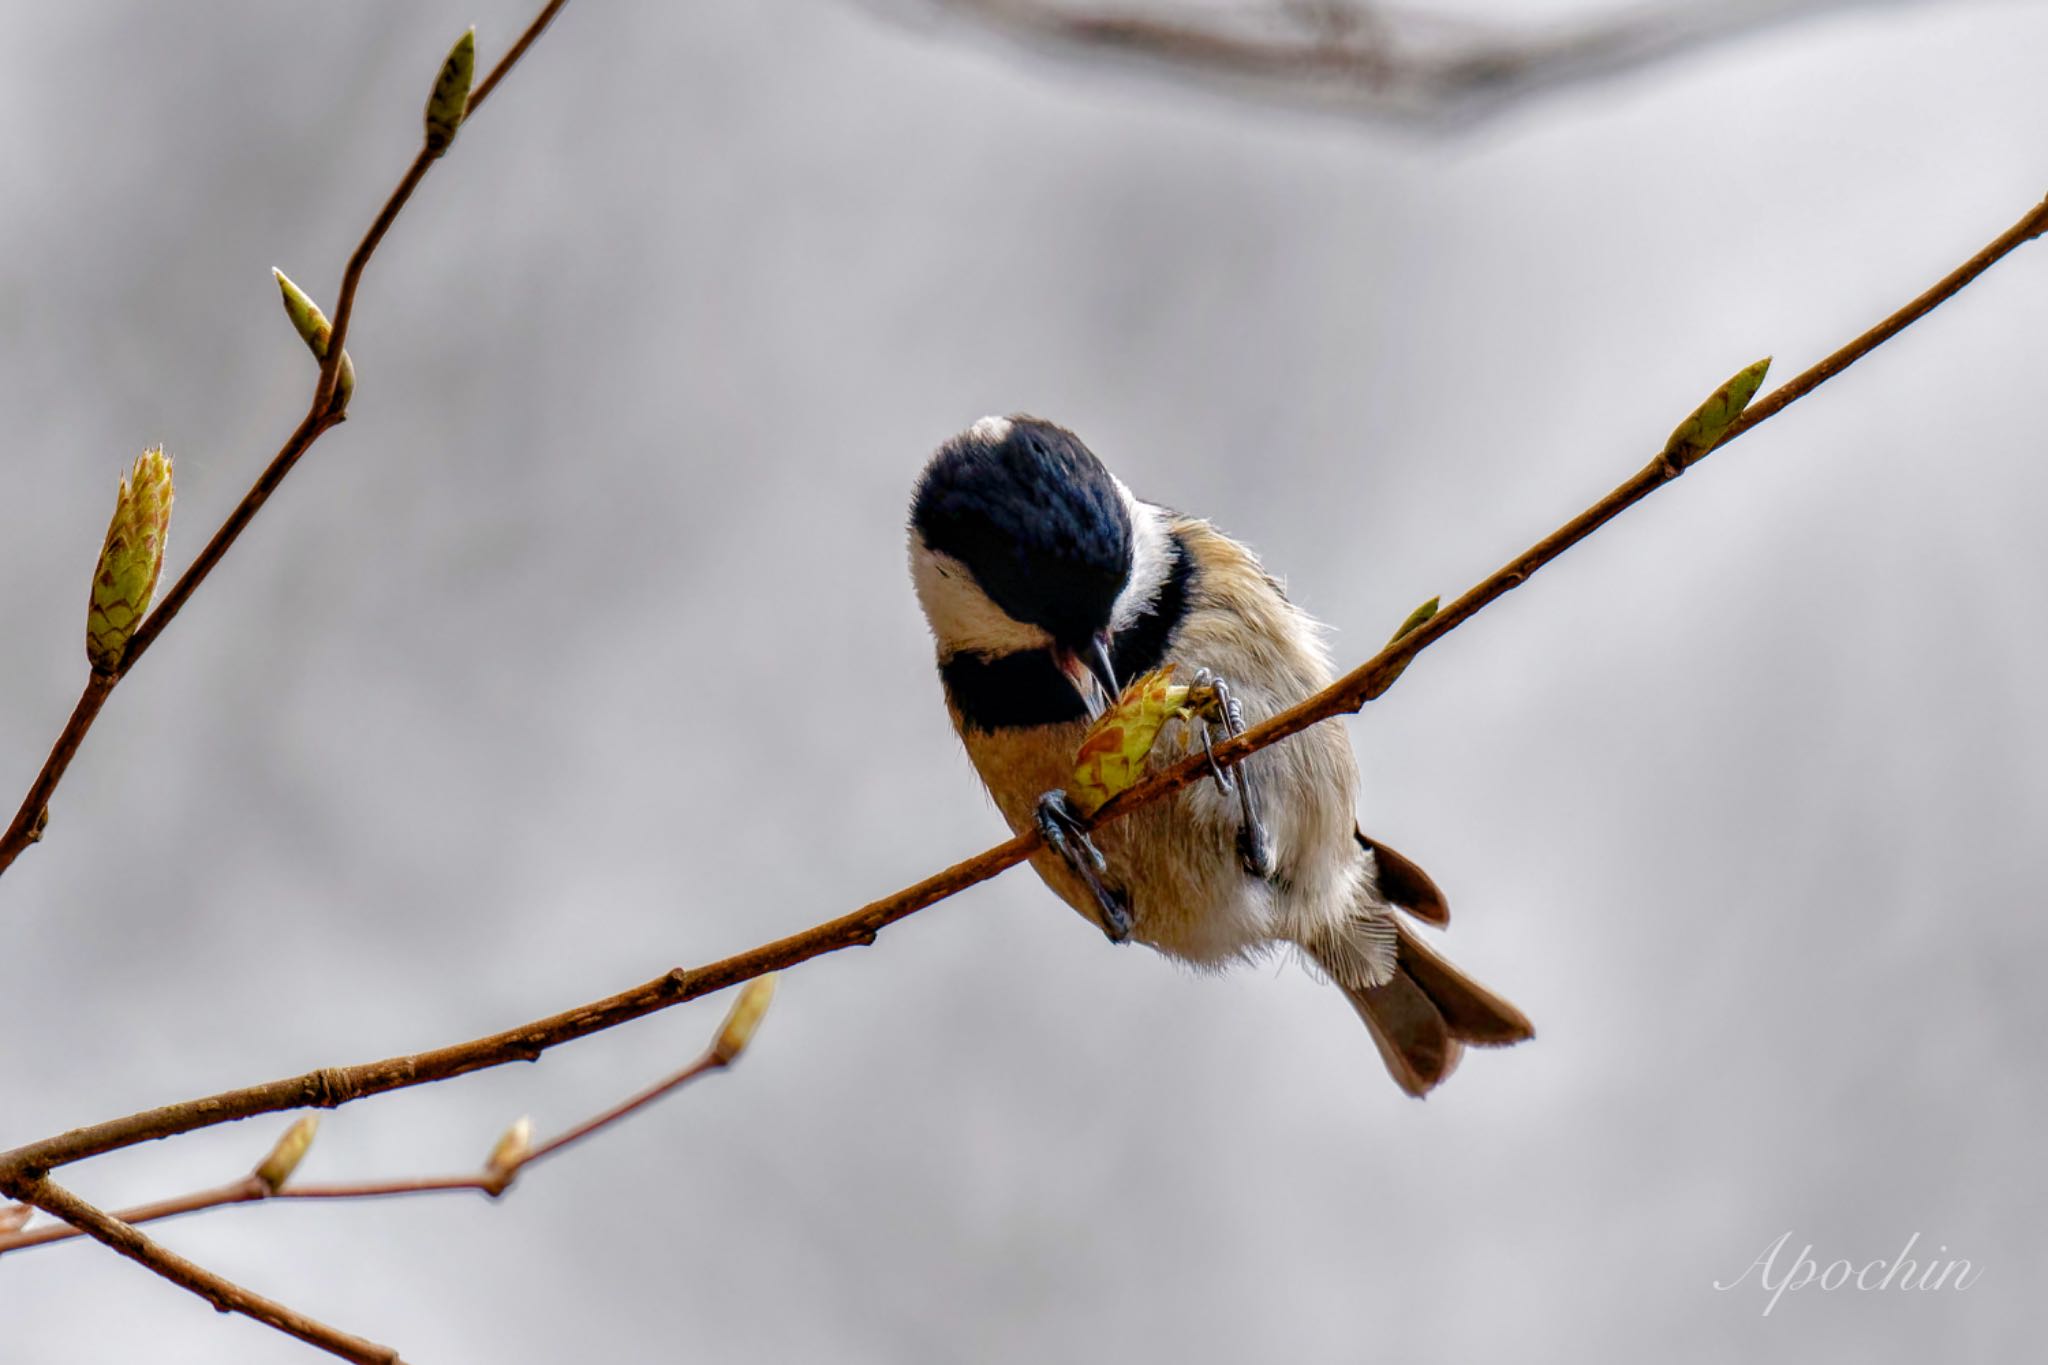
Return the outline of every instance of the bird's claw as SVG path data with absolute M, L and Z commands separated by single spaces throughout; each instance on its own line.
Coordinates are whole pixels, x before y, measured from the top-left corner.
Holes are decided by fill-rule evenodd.
M 1259 813 L 1253 774 L 1241 765 L 1234 778 L 1216 761 L 1213 749 L 1216 730 L 1221 729 L 1225 738 L 1234 738 L 1245 730 L 1242 706 L 1225 681 L 1205 668 L 1197 671 L 1195 686 L 1210 690 L 1214 699 L 1208 713 L 1201 718 L 1200 740 L 1212 776 L 1221 792 L 1238 796 L 1240 821 L 1236 844 L 1242 866 L 1250 874 L 1263 880 L 1273 875 L 1275 864 L 1271 840 Z
M 1108 863 L 1071 808 L 1064 791 L 1052 789 L 1039 798 L 1034 821 L 1043 840 L 1087 886 L 1095 898 L 1104 932 L 1113 943 L 1128 941 L 1134 925 L 1127 895 L 1104 880 Z

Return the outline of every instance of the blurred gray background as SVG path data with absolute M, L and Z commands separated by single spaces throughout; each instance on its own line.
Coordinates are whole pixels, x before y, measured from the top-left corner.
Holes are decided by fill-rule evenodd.
M 0 1145 L 235 1085 L 457 1041 L 797 930 L 991 844 L 1002 832 L 948 729 L 902 559 L 903 505 L 928 449 L 982 413 L 1028 409 L 1072 424 L 1141 494 L 1210 516 L 1259 549 L 1356 662 L 1423 597 L 1459 591 L 1632 471 L 1716 382 L 1766 352 L 1787 378 L 1960 262 L 2048 190 L 2048 10 L 2018 3 L 1854 8 L 1534 101 L 1454 138 L 1276 107 L 849 0 L 572 6 L 434 173 L 371 270 L 350 341 L 363 379 L 354 405 L 112 703 L 56 801 L 50 835 L 0 885 Z M 1533 1046 L 1477 1055 L 1427 1104 L 1397 1094 L 1345 1003 L 1291 966 L 1202 979 L 1102 938 L 1018 872 L 792 974 L 745 1064 L 526 1178 L 512 1195 L 223 1210 L 157 1228 L 171 1248 L 418 1361 L 1992 1360 L 2032 1354 L 2044 1317 L 2044 844 L 2042 366 L 2048 247 L 2034 246 L 1852 373 L 1640 508 L 1433 651 L 1351 726 L 1367 775 L 1360 817 L 1444 883 L 1458 914 L 1446 950 L 1538 1021 Z M 172 570 L 186 563 L 303 410 L 313 368 L 276 306 L 273 263 L 328 301 L 345 255 L 410 154 L 435 63 L 469 21 L 491 61 L 528 17 L 527 2 L 35 6 L 0 8 L 0 768 L 9 812 L 77 695 L 87 580 L 119 472 L 150 441 L 178 459 Z M 306 1180 L 468 1170 L 517 1114 L 553 1132 L 681 1064 L 717 1026 L 723 999 L 682 1008 L 519 1066 L 328 1114 Z M 99 1248 L 74 1243 L 0 1261 L 0 1360 L 298 1363 L 310 1350 L 203 1304 Z M 1911 1234 L 1983 1268 L 1965 1293 L 1717 1293 L 1785 1231 L 1823 1260 L 1889 1258 Z M 276 1117 L 74 1167 L 77 1189 L 110 1207 L 233 1178 L 285 1127 Z

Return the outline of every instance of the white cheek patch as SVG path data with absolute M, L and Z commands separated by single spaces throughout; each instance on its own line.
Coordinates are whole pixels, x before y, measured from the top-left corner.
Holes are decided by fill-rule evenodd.
M 1156 602 L 1172 567 L 1170 537 L 1165 510 L 1137 499 L 1119 478 L 1115 483 L 1119 496 L 1123 500 L 1131 522 L 1133 559 L 1130 575 L 1113 606 L 1111 616 L 1111 633 L 1121 632 L 1149 610 Z
M 1052 637 L 1042 629 L 1014 620 L 988 598 L 959 559 L 931 549 L 914 535 L 909 549 L 914 586 L 942 659 L 961 652 L 999 655 L 1050 646 Z

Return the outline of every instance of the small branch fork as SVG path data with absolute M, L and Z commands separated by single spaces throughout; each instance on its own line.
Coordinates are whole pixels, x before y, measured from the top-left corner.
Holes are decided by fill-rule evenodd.
M 527 1121 L 522 1119 L 507 1129 L 480 1170 L 464 1175 L 328 1184 L 288 1184 L 313 1137 L 312 1118 L 301 1119 L 254 1170 L 234 1182 L 108 1214 L 97 1213 L 99 1219 L 129 1227 L 214 1208 L 277 1200 L 347 1200 L 471 1190 L 495 1199 L 506 1192 L 524 1169 L 598 1134 L 699 1078 L 730 1067 L 745 1050 L 773 995 L 773 974 L 751 981 L 729 1012 L 716 1037 L 702 1054 L 672 1075 L 536 1146 L 529 1143 Z M 43 1177 L 13 1183 L 21 1199 L 64 1220 L 59 1225 L 23 1230 L 21 1217 L 7 1218 L 0 1209 L 0 1228 L 15 1227 L 0 1233 L 0 1255 L 93 1234 L 94 1218 L 73 1219 L 39 1196 L 55 1188 Z M 54 1198 L 77 1200 L 61 1191 Z
M 1020 835 L 845 915 L 703 967 L 678 968 L 625 991 L 502 1032 L 406 1056 L 313 1072 L 107 1120 L 0 1153 L 0 1189 L 63 1165 L 152 1140 L 263 1114 L 312 1107 L 331 1108 L 370 1096 L 538 1057 L 546 1050 L 829 952 L 872 943 L 885 927 L 1023 862 L 1042 845 L 1037 834 Z M 1676 457 L 1661 452 L 1637 474 L 1324 691 L 1214 748 L 1215 759 L 1227 765 L 1330 717 L 1358 710 L 1382 693 L 1415 656 L 1700 459 L 1787 408 L 1948 299 L 2018 246 L 2048 231 L 2048 201 L 2043 202 L 1958 268 L 1877 325 L 1752 405 L 1710 447 Z M 1143 779 L 1081 823 L 1097 828 L 1209 775 L 1209 758 L 1199 753 Z
M 0 875 L 4 873 L 26 848 L 40 839 L 48 818 L 48 803 L 109 696 L 188 602 L 306 452 L 327 431 L 345 419 L 335 401 L 341 361 L 358 291 L 371 257 L 439 154 L 423 146 L 350 256 L 337 297 L 331 342 L 307 413 L 203 549 L 133 633 L 118 664 L 110 671 L 93 670 L 75 707 L 0 840 Z M 474 89 L 466 104 L 465 123 L 568 1 L 550 0 L 510 49 Z
M 398 1352 L 319 1322 L 220 1277 L 162 1247 L 126 1221 L 105 1212 L 42 1176 L 10 1183 L 9 1193 L 74 1226 L 90 1237 L 213 1304 L 219 1312 L 241 1314 L 344 1359 L 367 1365 L 404 1365 Z
M 0 1213 L 0 1254 L 83 1236 L 96 1240 L 210 1302 L 219 1312 L 237 1312 L 344 1359 L 366 1365 L 404 1365 L 396 1351 L 319 1322 L 245 1288 L 169 1251 L 138 1230 L 137 1224 L 234 1204 L 287 1199 L 362 1199 L 459 1190 L 475 1190 L 495 1199 L 507 1191 L 525 1167 L 558 1153 L 618 1123 L 701 1076 L 730 1067 L 746 1049 L 772 998 L 775 978 L 770 974 L 747 983 L 707 1050 L 680 1071 L 536 1147 L 530 1144 L 528 1120 L 521 1118 L 499 1138 L 480 1172 L 470 1175 L 319 1185 L 289 1185 L 290 1177 L 312 1143 L 315 1121 L 309 1116 L 294 1124 L 253 1172 L 229 1184 L 110 1215 L 39 1173 L 0 1178 L 0 1189 L 22 1203 Z M 27 1205 L 61 1220 L 60 1226 L 23 1230 Z

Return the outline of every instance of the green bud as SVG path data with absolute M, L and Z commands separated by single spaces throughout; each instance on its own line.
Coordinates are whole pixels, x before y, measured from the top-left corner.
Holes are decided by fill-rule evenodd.
M 121 483 L 92 586 L 86 636 L 87 656 L 95 671 L 112 672 L 117 668 L 133 633 L 145 616 L 161 573 L 174 494 L 171 461 L 158 446 L 144 452 Z
M 317 360 L 325 363 L 332 334 L 331 324 L 322 310 L 283 271 L 273 269 L 288 317 Z M 351 359 L 345 350 L 336 377 L 336 389 L 330 406 L 332 411 L 339 412 L 346 408 L 355 387 L 355 373 Z
M 283 1187 L 307 1154 L 318 1128 L 318 1116 L 305 1115 L 295 1121 L 273 1147 L 253 1173 L 254 1177 L 274 1193 Z
M 1660 457 L 1666 469 L 1674 476 L 1716 446 L 1728 429 L 1748 406 L 1770 368 L 1771 358 L 1767 357 L 1741 370 L 1720 387 L 1673 431 Z
M 438 75 L 425 110 L 425 147 L 431 155 L 438 157 L 450 146 L 466 114 L 475 68 L 475 31 L 473 26 L 459 38 L 450 51 Z
M 1436 615 L 1439 608 L 1440 597 L 1433 597 L 1412 611 L 1388 641 L 1388 648 L 1393 646 Z M 1378 696 L 1398 678 L 1411 660 L 1405 659 L 1396 664 L 1381 683 Z
M 1413 610 L 1387 642 L 1390 647 L 1435 616 L 1439 608 L 1440 597 L 1433 597 Z

